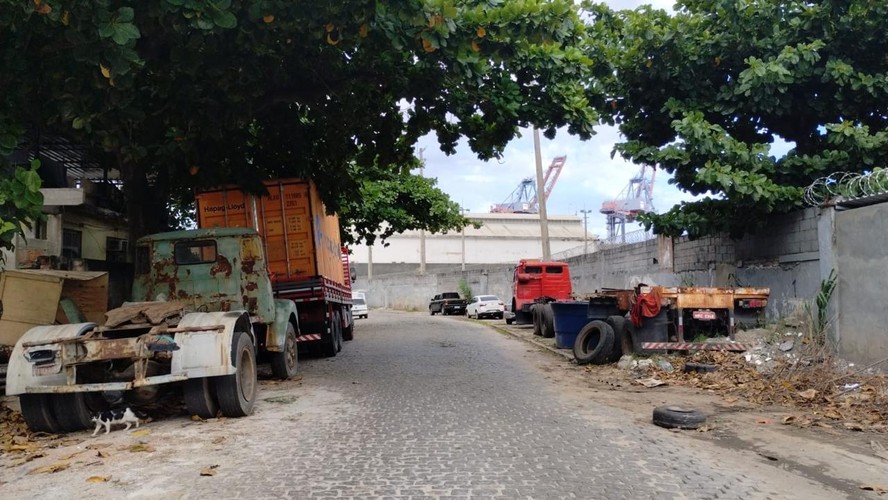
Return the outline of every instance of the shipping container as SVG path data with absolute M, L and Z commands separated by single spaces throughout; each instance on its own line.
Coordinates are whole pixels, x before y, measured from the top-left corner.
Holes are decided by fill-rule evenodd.
M 324 344 L 327 355 L 336 355 L 330 339 L 340 336 L 345 340 L 351 340 L 353 332 L 353 319 L 351 313 L 351 281 L 349 273 L 347 250 L 341 245 L 338 215 L 328 213 L 313 182 L 300 179 L 283 179 L 264 182 L 269 194 L 261 196 L 244 194 L 236 186 L 206 190 L 196 195 L 199 226 L 204 229 L 219 227 L 243 227 L 255 229 L 262 237 L 269 272 L 276 297 L 300 303 L 300 349 L 315 341 Z

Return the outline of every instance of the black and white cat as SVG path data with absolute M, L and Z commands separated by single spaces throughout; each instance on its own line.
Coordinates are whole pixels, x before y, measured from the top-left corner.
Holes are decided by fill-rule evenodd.
M 134 422 L 137 429 L 140 423 L 139 417 L 128 407 L 123 410 L 117 410 L 105 411 L 98 414 L 91 419 L 96 426 L 92 435 L 94 438 L 99 431 L 104 425 L 105 431 L 105 435 L 109 433 L 112 425 L 120 425 L 125 424 L 128 431 Z

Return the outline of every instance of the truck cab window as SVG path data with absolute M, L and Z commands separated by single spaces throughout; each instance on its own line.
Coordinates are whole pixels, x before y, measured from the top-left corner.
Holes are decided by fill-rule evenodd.
M 211 263 L 216 261 L 216 245 L 215 241 L 193 241 L 191 242 L 176 242 L 174 251 L 175 259 L 177 265 L 182 265 L 206 263 Z
M 140 275 L 149 273 L 151 269 L 150 264 L 150 250 L 148 245 L 140 245 L 136 247 L 135 258 L 135 274 Z
M 528 274 L 542 274 L 544 269 L 540 266 L 527 266 L 524 268 L 524 272 Z
M 546 269 L 546 273 L 549 274 L 562 274 L 563 272 L 563 267 L 557 266 L 547 266 Z

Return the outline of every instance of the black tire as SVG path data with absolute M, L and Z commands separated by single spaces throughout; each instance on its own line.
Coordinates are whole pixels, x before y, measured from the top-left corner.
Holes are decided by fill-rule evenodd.
M 695 429 L 699 428 L 706 420 L 705 414 L 697 410 L 671 406 L 660 406 L 653 409 L 653 423 L 664 428 Z
M 56 418 L 52 402 L 52 395 L 44 394 L 22 394 L 19 396 L 22 415 L 30 430 L 34 432 L 43 432 L 55 434 L 63 431 Z
M 258 387 L 255 350 L 249 335 L 243 332 L 235 332 L 232 339 L 231 357 L 236 369 L 235 374 L 215 378 L 214 383 L 219 404 L 222 414 L 227 417 L 240 417 L 250 415 L 257 397 Z
M 335 357 L 339 350 L 337 347 L 338 343 L 338 331 L 337 327 L 338 323 L 335 311 L 331 316 L 329 328 L 329 334 L 322 336 L 322 355 L 325 357 Z
M 511 318 L 506 318 L 505 321 L 507 325 L 512 325 L 514 322 L 514 317 L 509 317 Z
M 610 325 L 603 321 L 599 320 L 593 320 L 585 325 L 580 331 L 576 338 L 573 349 L 574 357 L 579 365 L 590 363 L 597 364 L 605 364 L 609 357 L 613 346 L 614 338 L 614 332 Z
M 693 372 L 704 373 L 709 373 L 714 372 L 718 370 L 718 365 L 712 364 L 692 362 L 686 362 L 682 370 L 687 373 Z
M 431 307 L 430 306 L 429 311 L 430 315 L 433 316 L 435 315 L 435 313 Z
M 554 321 L 554 314 L 551 305 L 546 304 L 541 306 L 540 318 L 541 336 L 545 338 L 555 338 Z
M 220 409 L 216 394 L 215 382 L 213 378 L 209 377 L 204 377 L 200 378 L 194 378 L 186 380 L 183 390 L 185 404 L 188 411 L 191 415 L 197 415 L 202 418 L 212 418 L 217 417 Z
M 336 335 L 335 334 L 336 349 L 336 353 L 341 352 L 343 344 L 343 330 L 341 321 L 342 317 L 340 312 L 336 311 L 334 313 L 334 323 Z
M 57 422 L 61 431 L 68 432 L 83 430 L 93 426 L 92 419 L 97 413 L 109 409 L 100 393 L 71 393 L 69 394 L 47 395 Z
M 285 380 L 296 375 L 298 366 L 298 351 L 295 328 L 293 324 L 288 322 L 286 331 L 284 348 L 282 352 L 274 352 L 270 353 L 272 374 L 276 378 Z
M 533 336 L 539 336 L 542 334 L 541 327 L 540 309 L 539 305 L 535 304 L 531 306 L 531 313 L 533 325 Z
M 354 316 L 353 314 L 351 323 L 347 327 L 342 330 L 342 341 L 349 341 L 353 340 L 354 336 L 354 331 L 355 319 L 361 316 Z M 366 314 L 362 317 L 366 318 Z
M 614 343 L 611 351 L 611 355 L 608 361 L 615 362 L 619 360 L 623 354 L 632 354 L 633 350 L 631 346 L 632 339 L 628 326 L 628 321 L 625 317 L 615 315 L 607 318 L 607 322 L 612 328 L 614 332 Z M 626 347 L 627 339 L 630 347 L 627 351 Z

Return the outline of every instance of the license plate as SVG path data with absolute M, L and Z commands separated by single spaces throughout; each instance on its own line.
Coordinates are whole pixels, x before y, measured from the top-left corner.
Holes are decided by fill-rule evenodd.
M 700 320 L 716 320 L 716 314 L 714 311 L 704 310 L 697 310 L 692 312 L 692 318 Z

